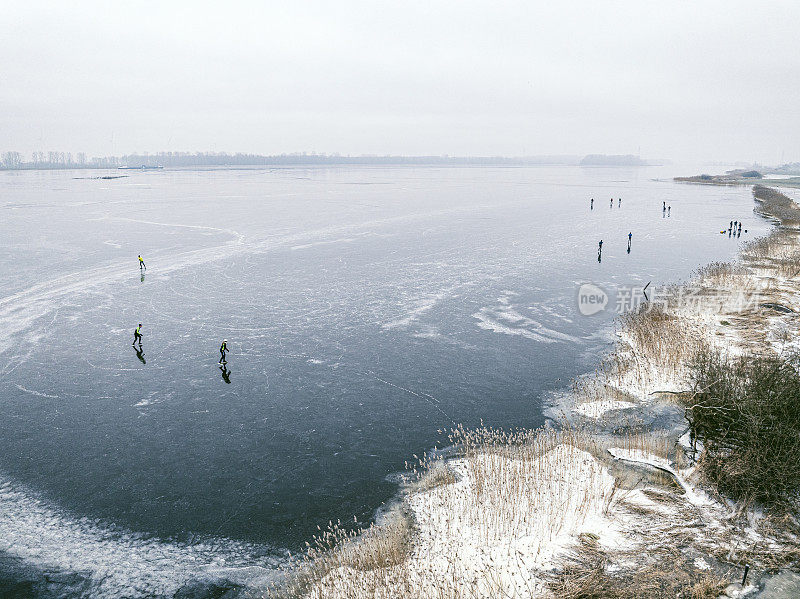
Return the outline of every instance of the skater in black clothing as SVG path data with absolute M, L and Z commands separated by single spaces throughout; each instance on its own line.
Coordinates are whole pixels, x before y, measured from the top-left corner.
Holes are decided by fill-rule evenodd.
M 140 322 L 134 332 L 134 339 L 132 345 L 134 345 L 138 342 L 141 349 L 142 341 L 142 336 L 141 331 L 142 325 Z
M 219 362 L 219 364 L 223 364 L 227 363 L 226 360 L 226 354 L 228 350 L 227 344 L 227 340 L 223 340 L 219 350 L 221 355 Z
M 140 272 L 141 270 L 145 270 L 147 269 L 144 261 L 140 254 L 139 256 L 138 254 L 138 259 L 140 268 Z

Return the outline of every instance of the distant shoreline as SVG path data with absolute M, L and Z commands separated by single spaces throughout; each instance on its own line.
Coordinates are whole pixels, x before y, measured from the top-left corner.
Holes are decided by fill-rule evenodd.
M 663 160 L 645 160 L 633 155 L 550 155 L 511 157 L 495 156 L 443 156 L 428 155 L 416 156 L 378 155 L 345 156 L 330 154 L 287 154 L 266 156 L 245 154 L 212 154 L 161 153 L 153 155 L 137 155 L 113 156 L 75 162 L 68 156 L 62 160 L 42 162 L 38 161 L 24 162 L 20 156 L 11 162 L 7 157 L 0 165 L 0 170 L 8 171 L 29 170 L 92 170 L 101 169 L 148 170 L 156 168 L 245 168 L 301 166 L 552 166 L 615 167 L 661 166 L 667 162 Z
M 728 186 L 752 185 L 763 183 L 771 186 L 780 187 L 796 188 L 800 187 L 800 175 L 796 176 L 789 175 L 784 178 L 771 179 L 764 176 L 774 173 L 767 172 L 763 174 L 757 171 L 732 171 L 725 174 L 717 175 L 702 174 L 692 176 L 674 177 L 673 181 L 684 183 L 689 183 L 705 185 Z

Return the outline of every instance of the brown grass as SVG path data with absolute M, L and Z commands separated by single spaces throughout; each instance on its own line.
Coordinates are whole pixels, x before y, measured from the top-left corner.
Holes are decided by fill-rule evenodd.
M 308 543 L 306 552 L 285 568 L 283 580 L 269 588 L 261 596 L 267 599 L 292 599 L 301 597 L 314 596 L 321 583 L 331 572 L 342 569 L 350 569 L 365 573 L 376 572 L 376 580 L 383 579 L 383 571 L 404 562 L 411 547 L 413 530 L 413 517 L 400 507 L 387 514 L 385 522 L 379 525 L 372 524 L 366 529 L 357 531 L 343 527 L 341 522 L 331 523 Z
M 661 549 L 654 551 L 617 556 L 617 569 L 610 571 L 611 560 L 607 553 L 600 548 L 596 538 L 582 534 L 579 547 L 565 566 L 551 577 L 550 588 L 557 599 L 634 599 L 664 597 L 673 597 L 691 599 L 716 599 L 729 582 L 727 577 L 719 576 L 708 570 L 700 570 L 685 556 L 679 551 Z M 632 562 L 637 565 L 627 565 Z

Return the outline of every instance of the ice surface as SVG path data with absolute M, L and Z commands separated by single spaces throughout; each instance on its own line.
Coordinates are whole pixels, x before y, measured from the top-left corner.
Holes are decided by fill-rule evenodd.
M 76 519 L 9 481 L 0 477 L 0 551 L 23 559 L 37 567 L 84 573 L 92 580 L 92 597 L 137 597 L 172 596 L 184 583 L 199 579 L 238 578 L 242 584 L 256 581 L 267 582 L 281 560 L 276 554 L 272 557 L 266 556 L 264 548 L 224 539 L 204 538 L 190 544 L 167 542 L 108 527 L 85 518 Z
M 541 396 L 597 365 L 613 313 L 584 318 L 576 309 L 577 282 L 591 281 L 610 292 L 625 285 L 672 282 L 685 277 L 700 263 L 732 257 L 740 242 L 718 235 L 720 221 L 744 220 L 751 238 L 767 227 L 753 217 L 749 190 L 675 185 L 652 169 L 348 168 L 138 173 L 112 182 L 72 179 L 73 173 L 0 173 L 0 354 L 0 463 L 5 531 L 25 560 L 83 571 L 110 572 L 107 584 L 157 585 L 205 570 L 218 558 L 247 565 L 249 547 L 298 547 L 331 518 L 366 520 L 396 489 L 386 478 L 408 459 L 445 440 L 436 432 L 454 425 L 541 426 Z M 189 534 L 215 540 L 203 552 L 166 539 Z M 623 196 L 623 208 L 589 210 L 589 197 Z M 144 351 L 140 359 L 130 344 L 136 323 L 144 323 Z M 223 337 L 229 339 L 228 374 L 219 370 L 217 349 Z M 136 255 L 143 255 L 149 270 L 141 278 Z M 670 220 L 661 217 L 663 199 L 673 207 Z M 603 261 L 595 260 L 598 239 L 604 239 Z M 71 556 L 63 549 L 74 543 L 86 549 Z M 626 253 L 628 230 L 634 232 L 632 252 Z M 37 534 L 47 541 L 35 550 Z

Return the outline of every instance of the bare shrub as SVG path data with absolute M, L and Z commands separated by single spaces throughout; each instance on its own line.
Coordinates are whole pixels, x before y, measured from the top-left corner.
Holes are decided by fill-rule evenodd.
M 686 413 L 693 436 L 703 442 L 702 468 L 706 476 L 720 491 L 736 500 L 755 501 L 774 507 L 796 507 L 797 494 L 800 489 L 800 379 L 798 359 L 756 355 L 749 355 L 733 360 L 711 351 L 699 354 L 693 365 L 694 393 L 687 401 Z

